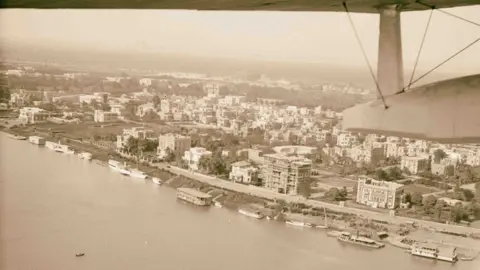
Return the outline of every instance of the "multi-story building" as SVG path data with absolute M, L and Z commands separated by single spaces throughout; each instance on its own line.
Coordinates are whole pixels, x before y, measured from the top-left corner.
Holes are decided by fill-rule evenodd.
M 403 185 L 394 182 L 378 181 L 369 177 L 361 176 L 358 180 L 357 191 L 357 195 L 356 202 L 362 204 L 370 206 L 376 208 L 380 208 L 395 209 L 400 203 L 400 199 L 403 192 Z
M 123 129 L 123 134 L 117 136 L 117 150 L 119 150 L 123 148 L 126 144 L 129 138 L 131 137 L 144 140 L 147 139 L 152 140 L 156 140 L 157 138 L 154 131 L 150 129 L 144 128 L 146 127 L 134 127 L 130 129 Z
M 417 174 L 427 169 L 429 164 L 429 160 L 428 156 L 403 156 L 401 160 L 401 168 L 402 170 L 406 169 L 413 174 Z
M 167 154 L 167 149 L 170 149 L 177 157 L 182 156 L 185 152 L 189 150 L 191 146 L 191 139 L 190 137 L 173 134 L 167 134 L 163 135 L 159 135 L 158 142 L 157 152 L 158 156 L 164 158 Z
M 337 136 L 337 145 L 341 147 L 351 147 L 357 140 L 358 139 L 354 136 L 348 133 L 342 133 Z
M 249 162 L 245 161 L 240 161 L 233 164 L 232 165 L 231 171 L 229 174 L 229 178 L 231 181 L 240 183 L 258 185 L 258 169 L 252 166 Z
M 24 107 L 19 110 L 19 114 L 18 118 L 22 123 L 29 124 L 43 123 L 46 122 L 50 115 L 50 113 L 42 109 L 34 107 Z
M 272 190 L 279 193 L 296 195 L 298 190 L 299 183 L 309 180 L 311 173 L 312 161 L 303 157 L 282 155 L 283 154 L 269 154 L 264 156 L 265 164 L 263 176 L 265 180 L 265 188 Z
M 109 112 L 101 110 L 95 110 L 94 113 L 94 121 L 97 122 L 103 123 L 106 122 L 114 122 L 118 120 L 118 114 L 114 112 Z

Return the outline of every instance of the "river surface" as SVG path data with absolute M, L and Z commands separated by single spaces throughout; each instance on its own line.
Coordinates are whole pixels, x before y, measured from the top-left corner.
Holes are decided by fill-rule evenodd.
M 203 209 L 177 201 L 174 190 L 165 186 L 157 186 L 148 181 L 133 179 L 119 175 L 100 165 L 79 159 L 75 156 L 65 156 L 31 144 L 26 141 L 16 141 L 0 132 L 0 242 L 0 268 L 6 270 L 71 270 L 79 269 L 96 270 L 146 269 L 185 270 L 243 270 L 247 269 L 270 270 L 344 270 L 402 270 L 449 269 L 480 270 L 480 261 L 460 262 L 454 265 L 416 257 L 390 246 L 380 250 L 372 250 L 340 243 L 336 239 L 327 237 L 323 231 L 288 227 L 284 224 L 265 220 L 256 220 L 242 216 L 232 211 L 217 208 Z M 74 257 L 77 252 L 85 252 L 85 256 L 80 258 Z

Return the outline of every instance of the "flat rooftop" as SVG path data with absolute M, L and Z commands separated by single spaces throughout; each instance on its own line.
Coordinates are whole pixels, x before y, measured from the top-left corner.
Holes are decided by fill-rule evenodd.
M 177 188 L 177 191 L 183 192 L 189 194 L 198 198 L 202 198 L 207 199 L 212 197 L 212 196 L 206 193 L 199 191 L 195 189 L 190 188 L 186 188 L 180 187 L 181 188 Z

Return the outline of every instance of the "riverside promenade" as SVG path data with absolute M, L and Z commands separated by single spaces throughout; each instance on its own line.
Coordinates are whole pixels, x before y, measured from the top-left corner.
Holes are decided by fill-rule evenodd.
M 451 225 L 416 219 L 398 216 L 392 216 L 373 211 L 349 207 L 343 207 L 339 205 L 330 203 L 306 199 L 301 196 L 296 196 L 276 193 L 259 187 L 238 184 L 211 176 L 202 174 L 197 172 L 193 172 L 177 167 L 161 163 L 157 166 L 174 174 L 181 175 L 188 178 L 196 180 L 215 187 L 240 193 L 249 194 L 253 196 L 259 197 L 271 200 L 280 199 L 290 203 L 303 203 L 308 206 L 321 208 L 324 207 L 333 211 L 360 216 L 365 218 L 383 221 L 393 224 L 400 224 L 410 222 L 414 222 L 424 228 L 433 228 L 440 231 L 444 230 L 450 232 L 462 234 L 480 234 L 480 229 L 462 226 Z

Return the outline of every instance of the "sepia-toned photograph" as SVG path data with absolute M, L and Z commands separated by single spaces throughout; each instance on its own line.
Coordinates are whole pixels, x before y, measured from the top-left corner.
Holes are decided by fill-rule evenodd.
M 0 269 L 7 270 L 422 270 L 480 270 L 480 0 L 139 0 L 71 0 L 4 0 L 0 2 Z

